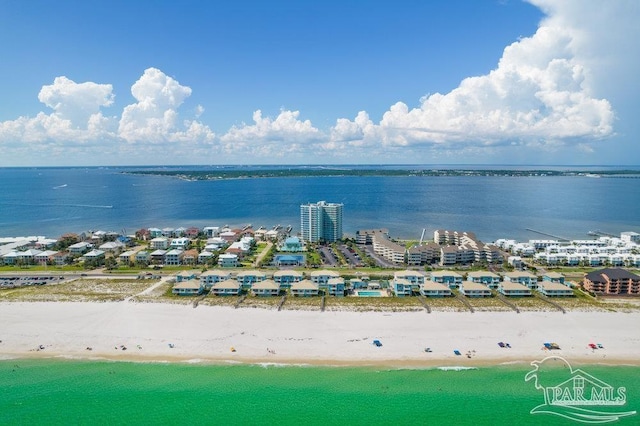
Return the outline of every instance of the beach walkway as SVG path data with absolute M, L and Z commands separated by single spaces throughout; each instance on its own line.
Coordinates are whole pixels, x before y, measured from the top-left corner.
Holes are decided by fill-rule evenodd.
M 164 276 L 157 282 L 141 292 L 132 296 L 128 297 L 123 301 L 128 302 L 129 302 L 133 299 L 139 296 L 149 295 L 150 294 L 156 289 L 169 281 L 175 277 L 171 276 Z
M 426 302 L 425 296 L 419 295 L 417 297 L 420 302 L 427 312 L 427 313 L 431 313 L 431 309 L 429 305 Z

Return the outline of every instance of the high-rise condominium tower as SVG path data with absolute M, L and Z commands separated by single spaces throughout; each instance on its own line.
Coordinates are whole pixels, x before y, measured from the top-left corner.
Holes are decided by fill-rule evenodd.
M 343 204 L 339 203 L 328 203 L 324 201 L 315 203 L 304 204 L 300 206 L 301 228 L 302 239 L 307 242 L 334 242 L 342 239 L 342 226 Z

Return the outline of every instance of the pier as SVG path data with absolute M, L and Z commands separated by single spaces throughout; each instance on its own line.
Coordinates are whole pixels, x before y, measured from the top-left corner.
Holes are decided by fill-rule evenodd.
M 570 239 L 555 235 L 541 231 L 529 228 L 525 228 L 527 231 L 531 232 L 550 237 L 557 240 L 562 241 L 570 241 Z

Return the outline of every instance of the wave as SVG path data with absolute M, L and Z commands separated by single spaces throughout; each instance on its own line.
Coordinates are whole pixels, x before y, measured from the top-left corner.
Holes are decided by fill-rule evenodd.
M 445 371 L 459 371 L 471 370 L 475 370 L 479 369 L 475 367 L 457 366 L 444 366 L 440 367 L 437 367 L 438 370 Z
M 54 190 L 64 188 L 68 186 L 67 184 L 62 184 L 64 185 L 54 186 L 53 188 Z

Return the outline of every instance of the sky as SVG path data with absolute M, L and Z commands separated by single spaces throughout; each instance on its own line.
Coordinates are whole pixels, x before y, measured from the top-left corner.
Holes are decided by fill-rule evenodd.
M 172 1 L 0 0 L 0 166 L 54 166 L 284 164 L 431 164 L 640 165 L 639 127 L 640 5 L 638 0 L 365 0 L 298 0 Z

